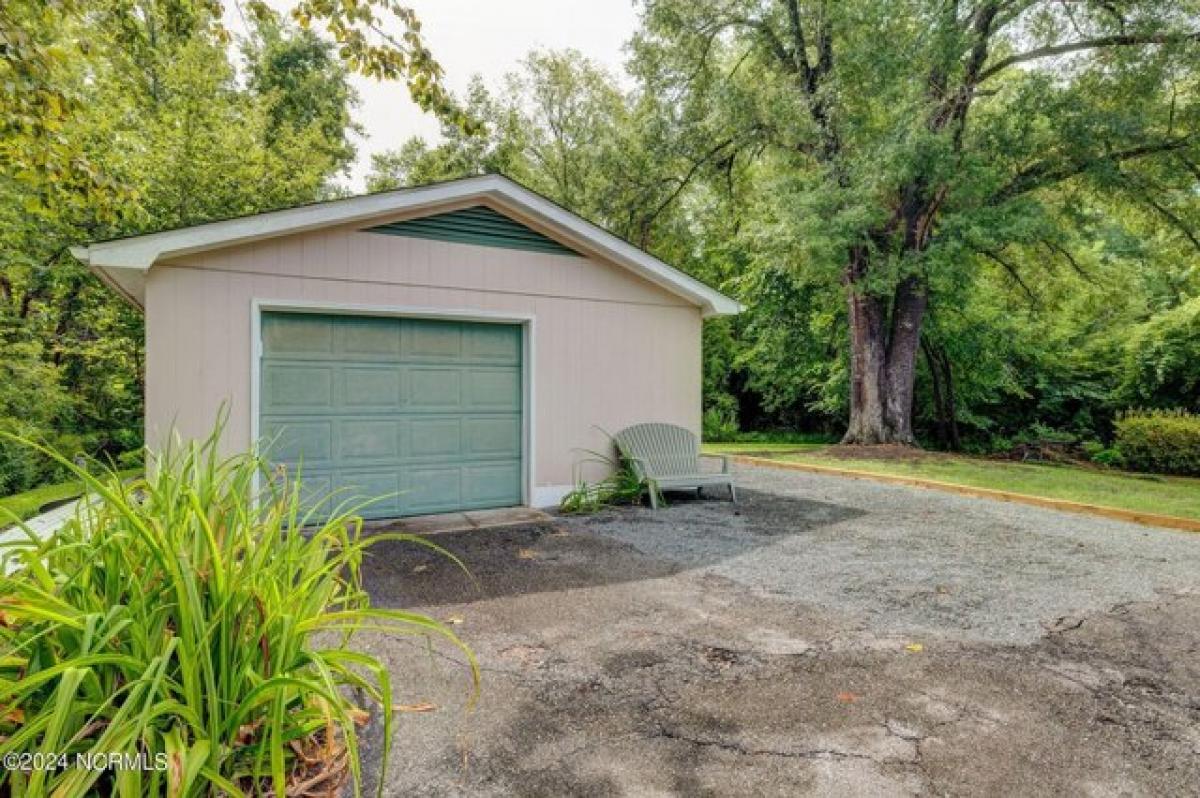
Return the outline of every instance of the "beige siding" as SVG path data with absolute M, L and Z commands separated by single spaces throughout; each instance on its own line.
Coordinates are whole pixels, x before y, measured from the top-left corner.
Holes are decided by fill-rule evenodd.
M 668 421 L 699 431 L 701 310 L 619 267 L 582 258 L 428 241 L 341 229 L 298 235 L 188 258 L 154 267 L 148 274 L 146 304 L 147 361 L 146 440 L 156 445 L 173 426 L 186 438 L 206 433 L 223 402 L 230 408 L 225 443 L 231 450 L 249 445 L 251 434 L 251 322 L 253 300 L 479 311 L 534 317 L 534 487 L 569 485 L 581 449 L 602 449 L 606 440 L 596 427 L 613 432 L 638 421 Z

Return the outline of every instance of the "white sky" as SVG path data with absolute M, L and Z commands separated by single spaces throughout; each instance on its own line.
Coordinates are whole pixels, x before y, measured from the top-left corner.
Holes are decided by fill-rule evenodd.
M 446 85 L 457 94 L 464 91 L 473 73 L 480 73 L 492 87 L 532 49 L 576 49 L 609 69 L 615 75 L 622 75 L 624 58 L 622 47 L 636 29 L 636 11 L 631 0 L 411 0 L 405 4 L 415 9 L 430 49 L 445 71 Z M 429 140 L 438 140 L 438 123 L 413 104 L 403 83 L 384 83 L 354 75 L 351 79 L 362 100 L 354 115 L 365 131 L 365 140 L 358 141 L 359 157 L 351 172 L 351 189 L 363 190 L 371 153 L 398 147 L 408 137 L 419 134 Z M 243 31 L 234 1 L 227 3 L 226 24 L 237 33 Z M 271 6 L 286 10 L 291 4 L 286 0 L 271 0 Z

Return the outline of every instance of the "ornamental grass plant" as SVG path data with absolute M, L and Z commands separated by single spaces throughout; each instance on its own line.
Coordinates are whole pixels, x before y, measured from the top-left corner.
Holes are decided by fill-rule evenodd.
M 305 506 L 298 480 L 273 471 L 259 454 L 218 455 L 219 428 L 209 439 L 161 454 L 145 478 L 126 482 L 112 469 L 88 471 L 45 449 L 87 486 L 72 520 L 54 536 L 39 541 L 27 528 L 25 538 L 0 545 L 0 754 L 66 754 L 66 767 L 0 771 L 0 794 L 74 796 L 334 795 L 349 785 L 359 795 L 362 776 L 359 730 L 370 712 L 381 713 L 384 761 L 371 763 L 385 772 L 392 727 L 393 680 L 382 661 L 352 648 L 353 634 L 362 631 L 437 636 L 462 649 L 476 686 L 479 672 L 472 654 L 450 630 L 425 615 L 371 606 L 359 569 L 371 546 L 388 539 L 437 548 L 423 539 L 401 534 L 364 535 L 358 506 L 346 501 L 321 521 Z M 75 755 L 131 754 L 149 767 L 127 769 L 74 767 Z

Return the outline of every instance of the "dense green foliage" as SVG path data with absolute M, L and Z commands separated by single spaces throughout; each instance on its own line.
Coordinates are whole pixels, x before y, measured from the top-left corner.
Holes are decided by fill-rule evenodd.
M 352 112 L 356 99 L 347 79 L 348 67 L 377 76 L 406 78 L 417 100 L 456 119 L 410 12 L 386 0 L 293 3 L 295 24 L 258 2 L 242 3 L 252 30 L 237 44 L 220 24 L 224 5 L 214 0 L 104 0 L 97 2 L 18 0 L 0 7 L 0 428 L 47 440 L 59 449 L 112 457 L 141 445 L 142 317 L 66 254 L 69 245 L 259 211 L 328 197 L 341 191 L 334 182 L 354 159 Z M 62 476 L 59 470 L 36 457 L 0 450 L 0 495 Z M 404 42 L 373 40 L 365 34 L 385 15 L 397 15 L 411 30 Z
M 705 325 L 704 426 L 710 436 L 729 438 L 738 430 L 777 429 L 839 434 L 845 429 L 851 377 L 846 297 L 842 280 L 847 247 L 902 204 L 890 194 L 916 173 L 947 184 L 925 248 L 916 253 L 875 243 L 871 292 L 887 294 L 908 275 L 919 274 L 929 299 L 917 359 L 914 411 L 917 436 L 927 445 L 987 451 L 1044 439 L 1108 442 L 1115 414 L 1131 406 L 1196 407 L 1200 336 L 1196 324 L 1200 279 L 1197 116 L 1200 13 L 1191 3 L 926 3 L 661 0 L 646 3 L 642 29 L 634 39 L 628 88 L 577 53 L 534 53 L 517 73 L 491 86 L 477 80 L 463 103 L 487 124 L 487 136 L 464 136 L 450 129 L 440 144 L 414 140 L 375 158 L 372 188 L 500 170 L 744 301 L 747 313 Z M 991 24 L 981 86 L 964 124 L 932 134 L 922 121 L 943 97 L 928 87 L 930 72 L 946 64 L 948 85 L 962 78 L 966 65 L 952 60 L 971 42 L 973 15 L 994 5 L 1001 13 Z M 810 31 L 828 31 L 837 66 L 814 97 L 796 88 L 797 74 L 780 61 L 771 34 L 793 58 L 791 9 Z M 842 154 L 833 167 L 825 163 L 813 105 L 835 110 Z M 1083 40 L 1067 57 L 1050 57 L 1042 48 Z M 822 43 L 810 39 L 803 54 L 817 70 Z
M 1139 411 L 1123 414 L 1116 424 L 1116 444 L 1125 465 L 1133 470 L 1183 475 L 1200 476 L 1200 416 L 1182 411 Z
M 426 99 L 446 120 L 440 142 L 413 139 L 373 158 L 372 190 L 493 171 L 502 172 L 743 301 L 745 314 L 705 324 L 703 377 L 706 433 L 714 438 L 770 428 L 835 436 L 845 432 L 853 381 L 848 295 L 886 300 L 907 284 L 923 297 L 913 403 L 915 434 L 926 446 L 997 451 L 1025 441 L 1068 438 L 1105 452 L 1117 414 L 1131 407 L 1200 409 L 1200 176 L 1199 9 L 1193 0 L 1059 3 L 1046 0 L 981 0 L 973 3 L 792 0 L 648 0 L 630 49 L 625 82 L 573 52 L 533 52 L 511 76 L 475 82 L 459 99 L 432 88 Z M 428 59 L 419 40 L 397 43 L 416 59 L 389 67 L 356 44 L 340 51 L 256 3 L 244 3 L 254 34 L 235 44 L 214 20 L 220 3 L 107 0 L 96 5 L 12 3 L 0 10 L 4 31 L 26 35 L 0 65 L 8 120 L 0 155 L 0 419 L 70 448 L 111 454 L 138 445 L 142 369 L 140 319 L 63 254 L 66 244 L 243 213 L 329 196 L 353 154 L 353 102 L 345 67 L 403 78 Z M 393 3 L 294 3 L 343 45 L 354 40 L 352 6 L 383 14 Z M 906 206 L 906 191 L 919 199 L 921 246 L 912 248 L 892 221 Z M 847 294 L 846 266 L 852 251 L 869 271 Z M 9 484 L 47 479 L 18 464 Z M 432 67 L 413 89 L 438 85 Z
M 115 470 L 91 477 L 84 469 L 71 469 L 89 491 L 74 520 L 46 541 L 31 539 L 0 544 L 0 582 L 0 753 L 142 754 L 149 769 L 60 767 L 0 772 L 0 790 L 16 795 L 192 796 L 293 793 L 287 788 L 305 782 L 331 794 L 350 776 L 357 785 L 362 765 L 385 767 L 391 740 L 393 683 L 386 663 L 350 647 L 353 634 L 363 630 L 434 635 L 461 647 L 474 670 L 474 658 L 448 628 L 414 613 L 372 607 L 361 582 L 360 565 L 369 547 L 386 539 L 433 545 L 407 535 L 364 534 L 354 507 L 344 503 L 327 522 L 307 529 L 299 482 L 281 482 L 266 461 L 250 455 L 219 459 L 214 437 L 161 457 L 150 479 L 126 483 Z M 368 708 L 381 714 L 384 728 L 382 762 L 360 763 L 356 731 Z
M 69 476 L 62 482 L 48 482 L 30 490 L 0 497 L 0 528 L 8 527 L 17 521 L 26 520 L 45 511 L 49 507 L 58 506 L 77 498 L 84 492 L 85 486 L 83 482 Z M 140 475 L 143 469 L 140 465 L 136 467 L 124 468 L 119 472 L 122 477 L 129 479 Z

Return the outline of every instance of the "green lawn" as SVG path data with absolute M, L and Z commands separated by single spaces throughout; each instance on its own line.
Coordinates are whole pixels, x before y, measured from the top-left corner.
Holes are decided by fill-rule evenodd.
M 770 452 L 728 448 L 724 445 L 705 446 L 706 451 L 746 454 L 868 472 L 925 479 L 1144 512 L 1200 519 L 1200 479 L 1138 475 L 1114 471 L 1104 471 L 1065 465 L 1024 463 L 935 454 L 910 460 L 852 459 L 822 455 L 820 446 L 776 448 Z
M 813 451 L 825 448 L 829 444 L 819 443 L 774 443 L 752 442 L 750 443 L 707 443 L 702 446 L 702 451 L 706 453 L 721 454 L 743 454 L 759 456 L 768 456 L 791 453 Z
M 11 513 L 17 515 L 20 520 L 25 520 L 38 514 L 40 508 L 49 503 L 71 499 L 80 495 L 83 489 L 81 481 L 76 480 L 43 486 L 28 491 L 0 498 L 0 528 L 7 526 L 12 522 Z M 140 474 L 142 469 L 128 469 L 120 472 L 123 478 L 129 478 Z

